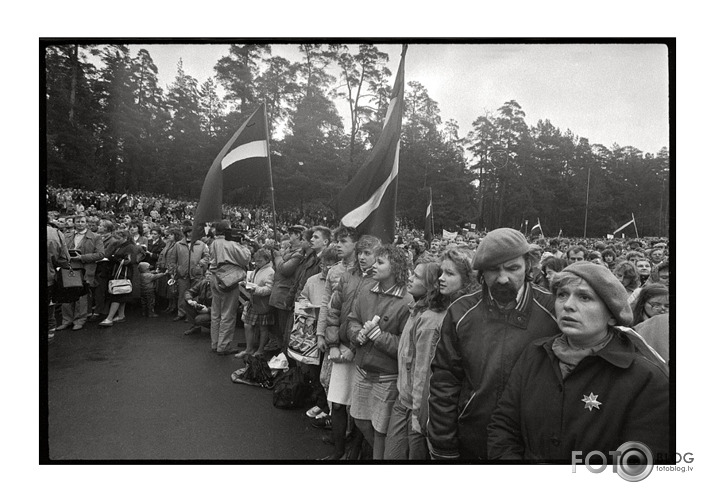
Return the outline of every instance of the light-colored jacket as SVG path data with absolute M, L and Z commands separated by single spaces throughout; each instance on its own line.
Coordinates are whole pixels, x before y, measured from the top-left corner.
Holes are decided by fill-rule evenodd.
M 182 239 L 168 252 L 166 257 L 168 270 L 178 278 L 197 280 L 202 279 L 209 264 L 209 250 L 205 243 L 197 240 L 190 246 L 186 239 Z

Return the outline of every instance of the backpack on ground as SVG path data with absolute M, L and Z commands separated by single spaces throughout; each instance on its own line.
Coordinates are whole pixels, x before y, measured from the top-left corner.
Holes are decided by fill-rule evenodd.
M 273 389 L 273 404 L 276 408 L 287 409 L 291 409 L 303 407 L 310 398 L 312 390 L 308 376 L 297 367 L 294 367 L 289 369 L 280 376 L 278 378 Z

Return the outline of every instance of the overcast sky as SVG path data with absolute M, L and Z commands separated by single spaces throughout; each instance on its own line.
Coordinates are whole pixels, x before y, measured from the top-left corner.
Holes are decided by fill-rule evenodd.
M 527 124 L 534 126 L 539 119 L 548 119 L 563 131 L 569 129 L 578 136 L 588 138 L 591 144 L 631 146 L 653 153 L 669 145 L 668 116 L 668 86 L 667 49 L 664 45 L 646 44 L 410 44 L 406 58 L 406 81 L 417 81 L 425 86 L 430 96 L 438 102 L 443 120 L 455 119 L 460 127 L 460 135 L 465 136 L 471 128 L 472 122 L 486 111 L 495 112 L 505 101 L 516 100 L 525 112 Z M 179 58 L 183 59 L 184 71 L 202 83 L 214 74 L 213 68 L 220 57 L 228 54 L 228 45 L 209 44 L 137 45 L 129 44 L 133 56 L 141 46 L 148 49 L 158 68 L 161 86 L 165 87 L 174 79 Z M 272 44 L 273 53 L 294 62 L 301 59 L 296 45 Z M 399 63 L 400 45 L 379 45 L 378 48 L 390 55 L 389 68 L 395 72 Z

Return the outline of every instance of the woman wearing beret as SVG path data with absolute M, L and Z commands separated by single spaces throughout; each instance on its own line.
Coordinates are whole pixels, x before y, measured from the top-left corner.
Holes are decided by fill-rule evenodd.
M 535 341 L 527 347 L 514 367 L 505 390 L 492 417 L 489 427 L 488 449 L 490 459 L 554 461 L 571 461 L 572 451 L 588 452 L 597 450 L 604 453 L 617 450 L 626 441 L 637 441 L 649 446 L 655 460 L 669 453 L 669 378 L 667 365 L 633 330 L 615 325 L 631 325 L 633 317 L 625 288 L 605 267 L 585 262 L 571 264 L 553 279 L 552 290 L 556 297 L 555 308 L 560 335 Z

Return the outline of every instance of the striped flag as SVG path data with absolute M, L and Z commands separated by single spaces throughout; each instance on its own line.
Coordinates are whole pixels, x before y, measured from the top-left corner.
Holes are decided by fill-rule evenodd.
M 425 219 L 425 239 L 427 242 L 431 242 L 434 232 L 433 223 L 433 217 L 432 198 L 431 187 L 430 189 L 430 197 L 426 212 Z
M 401 59 L 392 92 L 391 99 L 383 129 L 375 146 L 365 162 L 335 200 L 336 211 L 343 225 L 347 227 L 355 227 L 360 234 L 370 234 L 380 238 L 385 244 L 394 242 L 399 160 L 399 151 L 404 91 L 404 58 L 407 46 L 403 46 Z
M 531 228 L 531 232 L 532 234 L 538 229 L 541 236 L 543 237 L 543 229 L 540 223 L 540 219 L 537 219 L 537 224 L 535 225 Z
M 266 112 L 265 104 L 262 104 L 243 124 L 223 148 L 213 162 L 206 176 L 201 193 L 193 224 L 192 240 L 197 240 L 202 234 L 203 223 L 213 222 L 222 219 L 222 205 L 224 188 L 229 190 L 243 185 L 266 186 L 271 186 L 271 177 L 269 167 L 269 154 Z
M 631 220 L 614 231 L 613 232 L 612 234 L 615 235 L 620 231 L 632 224 L 635 224 L 635 220 L 633 216 L 632 220 Z

